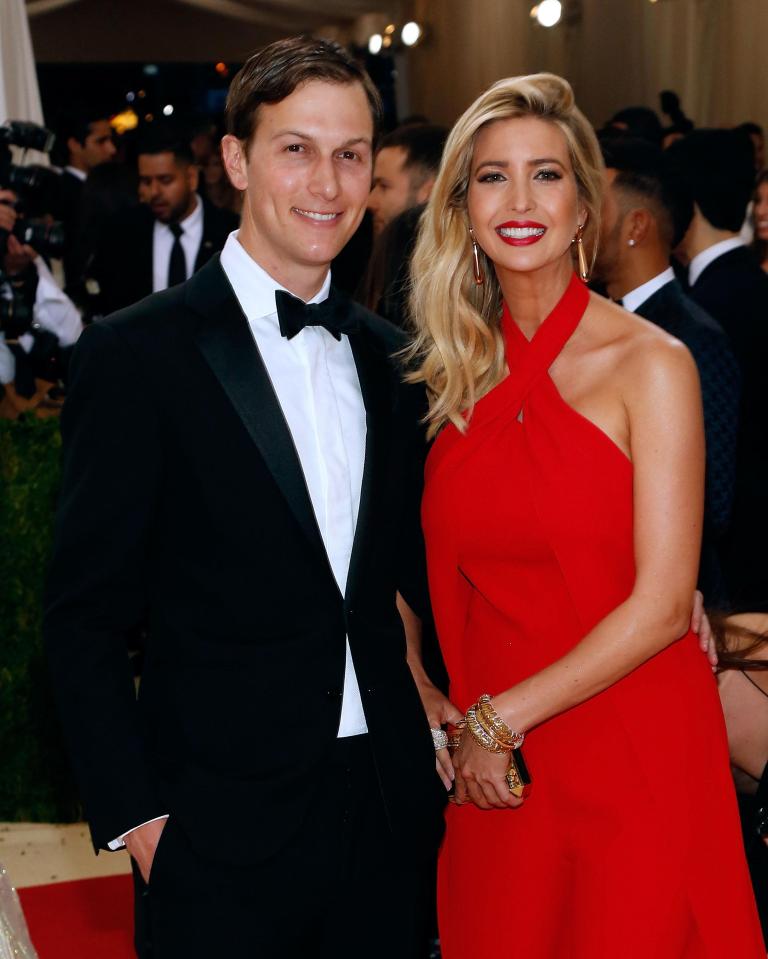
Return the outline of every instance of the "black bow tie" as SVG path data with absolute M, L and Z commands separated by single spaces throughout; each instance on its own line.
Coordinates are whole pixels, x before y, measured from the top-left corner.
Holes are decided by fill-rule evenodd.
M 322 326 L 339 341 L 342 333 L 348 334 L 357 330 L 359 325 L 353 316 L 347 301 L 332 288 L 329 296 L 325 301 L 315 304 L 306 304 L 300 299 L 282 290 L 275 291 L 275 298 L 281 334 L 290 340 L 307 326 Z

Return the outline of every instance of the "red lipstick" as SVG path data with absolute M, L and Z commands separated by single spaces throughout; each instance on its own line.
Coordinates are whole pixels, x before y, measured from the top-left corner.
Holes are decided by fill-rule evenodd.
M 499 225 L 495 229 L 498 236 L 506 243 L 513 246 L 528 246 L 537 242 L 546 234 L 547 227 L 543 224 L 534 221 L 526 220 L 522 221 L 512 220 Z

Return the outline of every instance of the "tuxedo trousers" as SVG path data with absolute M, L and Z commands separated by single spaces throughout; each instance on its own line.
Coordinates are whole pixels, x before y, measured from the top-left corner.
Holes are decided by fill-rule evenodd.
M 338 739 L 320 775 L 318 794 L 305 820 L 290 842 L 275 857 L 243 867 L 202 861 L 171 817 L 163 831 L 147 887 L 134 867 L 136 902 L 136 948 L 140 959 L 300 959 L 424 959 L 430 928 L 434 862 L 418 858 L 395 842 L 388 825 L 367 735 Z M 216 816 L 227 816 L 225 795 L 220 810 L 212 812 L 210 828 L 216 830 Z M 269 828 L 268 823 L 243 823 L 243 830 Z

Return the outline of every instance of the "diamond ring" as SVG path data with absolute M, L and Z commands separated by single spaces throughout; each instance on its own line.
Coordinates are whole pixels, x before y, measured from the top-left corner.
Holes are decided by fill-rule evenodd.
M 443 748 L 447 748 L 449 742 L 447 733 L 443 729 L 437 728 L 431 728 L 433 744 L 436 751 Z

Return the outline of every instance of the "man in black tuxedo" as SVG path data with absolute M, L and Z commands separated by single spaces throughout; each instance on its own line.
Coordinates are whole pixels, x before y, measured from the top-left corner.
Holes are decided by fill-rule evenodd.
M 82 195 L 85 182 L 93 169 L 114 159 L 116 152 L 112 129 L 106 114 L 95 108 L 88 109 L 83 105 L 78 105 L 67 111 L 58 125 L 58 138 L 65 153 L 65 164 L 60 173 L 53 209 L 54 216 L 63 223 L 66 243 L 63 260 L 66 283 L 69 289 L 75 290 L 82 279 L 84 259 L 80 243 Z
M 647 319 L 682 341 L 689 349 L 697 365 L 701 382 L 707 455 L 704 529 L 699 584 L 708 605 L 723 609 L 728 599 L 720 554 L 730 523 L 734 494 L 736 446 L 739 418 L 740 380 L 739 368 L 727 336 L 719 324 L 685 293 L 669 262 L 677 224 L 676 209 L 664 182 L 662 150 L 646 141 L 625 137 L 605 137 L 600 141 L 607 170 L 599 251 L 595 267 L 596 278 L 604 283 L 609 297 L 620 301 L 625 309 Z
M 127 845 L 137 867 L 138 939 L 150 938 L 154 957 L 409 957 L 417 955 L 418 925 L 441 828 L 442 786 L 425 714 L 406 660 L 406 637 L 394 598 L 417 605 L 423 582 L 418 514 L 425 444 L 420 426 L 421 391 L 404 385 L 390 355 L 402 345 L 400 332 L 330 288 L 329 263 L 357 227 L 367 202 L 380 100 L 368 77 L 339 46 L 320 40 L 297 38 L 274 44 L 251 57 L 230 87 L 224 155 L 230 179 L 245 195 L 242 227 L 195 277 L 88 328 L 73 360 L 72 385 L 63 414 L 64 476 L 45 616 L 45 635 L 57 694 L 96 849 Z M 146 658 L 137 701 L 123 636 L 145 618 L 150 622 Z
M 89 277 L 98 283 L 100 312 L 106 314 L 132 304 L 148 295 L 185 281 L 223 247 L 227 237 L 238 225 L 238 217 L 229 211 L 219 209 L 201 198 L 197 192 L 199 171 L 189 146 L 177 130 L 160 126 L 148 133 L 139 147 L 138 162 L 140 204 L 113 217 L 104 228 L 103 239 L 90 267 Z
M 768 594 L 768 563 L 765 558 L 765 544 L 768 539 L 768 393 L 765 387 L 765 369 L 768 362 L 768 278 L 739 234 L 753 186 L 754 168 L 753 146 L 743 130 L 699 130 L 674 143 L 666 152 L 665 159 L 676 190 L 692 202 L 693 215 L 681 246 L 688 265 L 689 296 L 721 324 L 729 338 L 742 374 L 742 389 L 733 516 L 727 543 L 725 569 L 731 601 L 737 608 L 763 608 Z

